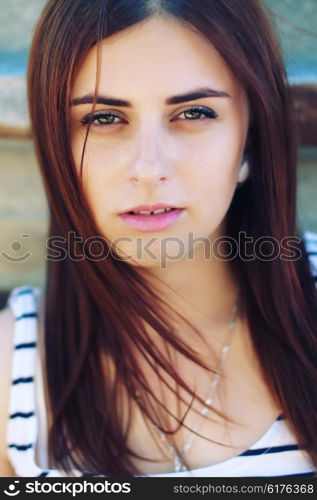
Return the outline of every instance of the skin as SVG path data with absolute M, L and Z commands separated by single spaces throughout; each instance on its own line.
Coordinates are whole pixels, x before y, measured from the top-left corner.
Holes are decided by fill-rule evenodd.
M 160 279 L 158 286 L 176 307 L 187 311 L 189 319 L 202 328 L 208 330 L 227 321 L 236 293 L 236 287 L 226 261 L 213 257 L 206 259 L 205 244 L 200 241 L 194 247 L 194 258 L 188 258 L 193 245 L 187 240 L 190 233 L 194 241 L 199 238 L 211 243 L 224 232 L 225 218 L 233 196 L 246 142 L 249 123 L 249 109 L 246 94 L 226 63 L 210 43 L 199 34 L 175 19 L 164 16 L 154 16 L 102 41 L 100 45 L 101 67 L 98 94 L 129 101 L 132 107 L 97 104 L 95 110 L 113 113 L 117 117 L 108 119 L 112 124 L 108 125 L 96 116 L 89 132 L 83 166 L 83 187 L 100 233 L 113 243 L 116 253 L 141 269 L 150 269 L 153 277 Z M 145 233 L 125 225 L 117 214 L 134 206 L 161 202 L 186 208 L 179 220 L 164 231 Z M 83 146 L 88 125 L 81 122 L 92 112 L 92 103 L 71 105 L 72 151 L 75 165 L 79 174 Z M 94 93 L 96 78 L 97 48 L 93 47 L 80 65 L 72 91 L 72 100 Z M 206 87 L 223 92 L 229 96 L 211 96 L 172 105 L 164 103 L 167 98 Z M 137 259 L 136 241 L 145 245 L 151 241 L 150 254 Z M 182 252 L 182 256 L 162 265 L 163 253 L 161 243 L 164 238 L 166 242 L 166 253 L 172 257 Z M 190 108 L 200 106 L 217 113 L 215 118 L 207 117 L 203 112 L 191 114 Z M 174 290 L 166 289 L 165 283 Z M 126 238 L 118 243 L 118 238 Z

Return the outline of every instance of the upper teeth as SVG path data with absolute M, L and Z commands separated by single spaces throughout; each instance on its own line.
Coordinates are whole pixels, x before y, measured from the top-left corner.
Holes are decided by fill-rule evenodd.
M 133 214 L 138 214 L 149 215 L 158 214 L 171 211 L 173 209 L 171 208 L 162 208 L 164 209 L 160 209 L 153 211 L 132 211 Z

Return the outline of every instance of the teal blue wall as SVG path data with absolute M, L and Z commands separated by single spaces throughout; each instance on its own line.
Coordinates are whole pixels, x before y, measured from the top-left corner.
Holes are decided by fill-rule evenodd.
M 284 52 L 284 56 L 290 80 L 294 82 L 317 82 L 317 0 L 262 0 L 273 15 L 273 21 L 279 34 L 282 47 Z

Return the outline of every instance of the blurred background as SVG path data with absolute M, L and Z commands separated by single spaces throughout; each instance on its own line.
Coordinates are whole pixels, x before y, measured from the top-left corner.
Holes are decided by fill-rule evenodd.
M 42 287 L 45 283 L 45 241 L 47 230 L 47 206 L 31 139 L 27 107 L 25 78 L 29 48 L 34 27 L 46 0 L 0 0 L 0 180 L 0 308 L 5 302 L 7 294 L 13 287 L 23 284 L 30 284 Z M 317 0 L 263 0 L 271 13 L 272 19 L 280 38 L 289 78 L 294 93 L 296 113 L 299 128 L 298 165 L 299 186 L 298 191 L 298 222 L 301 230 L 317 231 L 317 19 Z

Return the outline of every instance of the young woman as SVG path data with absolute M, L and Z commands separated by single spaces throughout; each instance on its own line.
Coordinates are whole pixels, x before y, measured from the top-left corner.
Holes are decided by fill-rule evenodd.
M 163 0 L 49 0 L 35 31 L 29 66 L 29 101 L 35 144 L 48 199 L 50 215 L 47 261 L 47 282 L 45 290 L 26 285 L 12 290 L 6 310 L 1 314 L 3 415 L 0 423 L 3 435 L 2 460 L 3 473 L 23 476 L 94 475 L 117 476 L 266 476 L 315 475 L 317 464 L 317 303 L 311 253 L 317 250 L 317 235 L 307 233 L 302 240 L 296 227 L 296 151 L 289 90 L 279 50 L 259 1 L 226 0 L 210 1 Z

